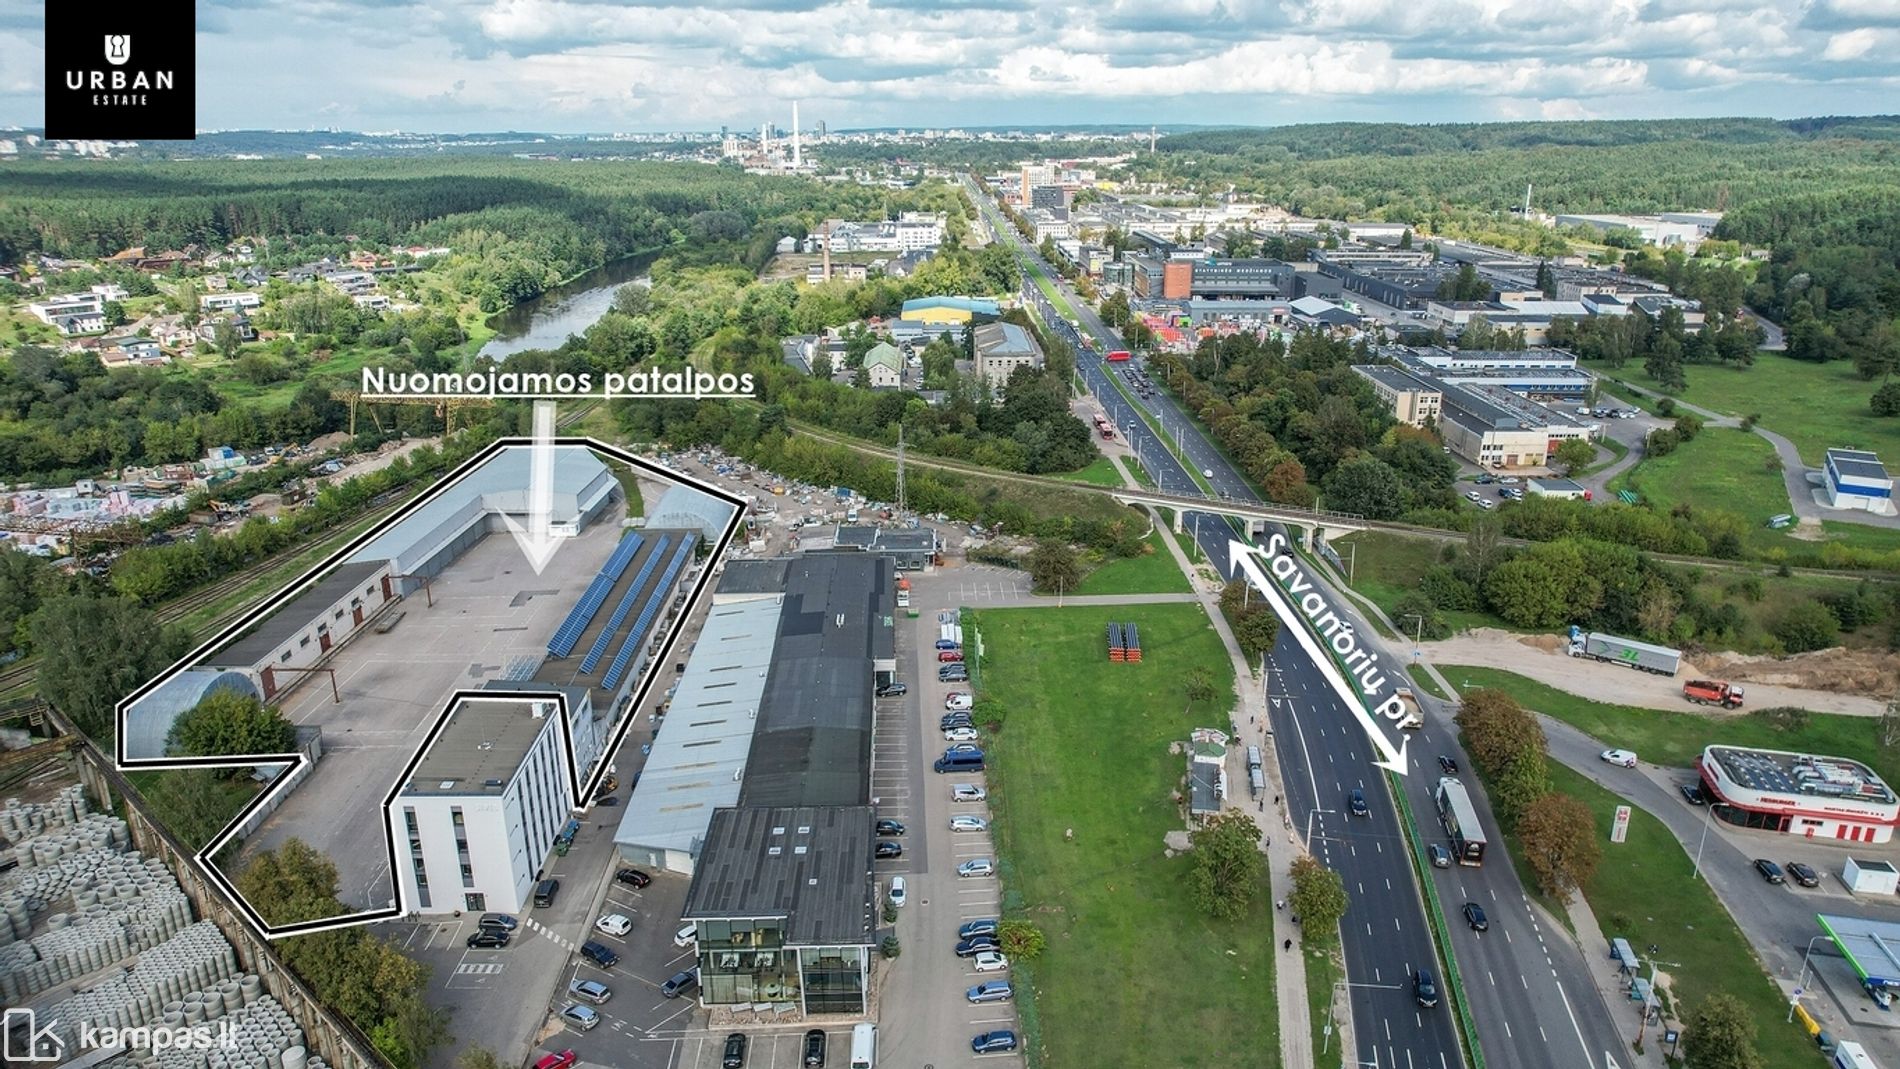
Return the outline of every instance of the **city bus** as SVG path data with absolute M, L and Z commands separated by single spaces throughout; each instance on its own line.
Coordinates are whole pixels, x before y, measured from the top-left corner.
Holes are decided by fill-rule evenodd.
M 1486 841 L 1482 828 L 1463 784 L 1455 778 L 1446 777 L 1440 779 L 1436 793 L 1436 799 L 1441 821 L 1451 841 L 1453 857 L 1461 864 L 1476 867 L 1482 865 Z

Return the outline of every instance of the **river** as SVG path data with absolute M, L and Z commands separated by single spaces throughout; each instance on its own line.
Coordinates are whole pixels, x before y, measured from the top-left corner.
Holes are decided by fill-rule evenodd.
M 575 280 L 497 314 L 488 321 L 498 333 L 485 344 L 478 355 L 501 359 L 525 349 L 556 349 L 571 335 L 580 335 L 610 309 L 617 289 L 626 283 L 645 276 L 654 258 L 649 254 L 620 259 L 579 276 Z

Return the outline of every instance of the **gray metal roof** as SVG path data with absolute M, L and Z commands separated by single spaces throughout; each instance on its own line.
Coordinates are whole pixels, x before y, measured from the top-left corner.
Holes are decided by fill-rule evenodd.
M 1816 914 L 1817 921 L 1830 936 L 1862 980 L 1884 986 L 1900 986 L 1900 923 L 1835 915 Z M 1855 859 L 1857 864 L 1863 867 L 1868 863 Z
M 724 918 L 785 918 L 785 943 L 792 946 L 869 945 L 876 940 L 876 886 L 872 871 L 874 810 L 868 806 L 772 807 L 722 809 L 715 813 L 682 910 L 683 919 L 696 921 Z
M 1828 461 L 1840 475 L 1864 480 L 1885 481 L 1889 478 L 1877 455 L 1867 451 L 1844 449 L 1828 449 L 1826 455 Z
M 784 588 L 786 575 L 792 558 L 767 558 L 748 560 L 728 560 L 715 590 L 715 598 L 725 595 L 740 595 L 781 592 Z
M 1039 351 L 1027 332 L 1016 324 L 1001 322 L 982 324 L 975 329 L 975 346 L 980 353 L 991 356 L 1008 356 L 1013 355 L 1036 356 Z
M 460 701 L 446 726 L 419 763 L 403 793 L 407 795 L 499 795 L 518 770 L 527 753 L 545 730 L 555 730 L 559 707 L 555 701 L 540 702 L 500 699 Z
M 1543 477 L 1529 479 L 1529 486 L 1534 490 L 1542 490 L 1550 492 L 1575 493 L 1581 493 L 1586 489 L 1582 484 L 1567 478 Z
M 151 758 L 165 756 L 170 731 L 178 716 L 195 707 L 206 697 L 217 690 L 229 690 L 262 699 L 255 684 L 246 673 L 212 668 L 195 668 L 180 672 L 129 707 L 124 722 L 124 749 L 127 756 L 133 758 Z
M 1354 365 L 1353 370 L 1361 376 L 1399 392 L 1424 392 L 1435 393 L 1443 391 L 1441 385 L 1401 368 L 1382 365 Z
M 780 605 L 775 597 L 713 605 L 671 699 L 663 725 L 627 802 L 615 838 L 616 843 L 695 853 L 715 809 L 736 803 L 775 644 Z
M 352 589 L 363 585 L 368 578 L 384 568 L 387 561 L 367 560 L 358 563 L 340 564 L 258 624 L 244 636 L 206 657 L 202 664 L 207 667 L 248 668 L 268 657 L 289 638 L 313 622 Z

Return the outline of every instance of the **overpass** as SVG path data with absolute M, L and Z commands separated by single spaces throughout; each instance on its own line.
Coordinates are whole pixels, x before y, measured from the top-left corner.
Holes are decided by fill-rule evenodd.
M 1122 504 L 1171 508 L 1174 512 L 1174 529 L 1178 533 L 1183 530 L 1182 516 L 1187 512 L 1201 512 L 1239 519 L 1244 523 L 1249 541 L 1255 541 L 1274 523 L 1299 526 L 1305 530 L 1303 541 L 1309 550 L 1315 549 L 1314 539 L 1316 535 L 1322 540 L 1337 532 L 1364 531 L 1376 526 L 1357 514 L 1256 502 L 1237 501 L 1230 498 L 1205 496 L 1142 488 L 1090 487 Z

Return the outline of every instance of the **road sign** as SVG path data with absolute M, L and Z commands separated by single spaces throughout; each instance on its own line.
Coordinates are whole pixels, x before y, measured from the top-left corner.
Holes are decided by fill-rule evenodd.
M 1627 805 L 1619 805 L 1615 812 L 1611 834 L 1611 843 L 1623 843 L 1626 839 L 1631 816 L 1631 807 Z

